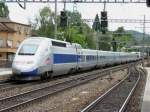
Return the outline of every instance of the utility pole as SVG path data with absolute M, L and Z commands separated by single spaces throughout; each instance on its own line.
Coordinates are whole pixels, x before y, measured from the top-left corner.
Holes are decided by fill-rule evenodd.
M 143 51 L 142 49 L 143 53 L 143 58 L 142 59 L 143 63 L 142 63 L 144 67 L 144 54 L 145 48 L 144 50 L 145 38 L 145 16 L 144 14 L 143 25 L 143 43 L 142 41 L 143 45 Z
M 66 11 L 66 0 L 64 0 L 64 9 L 62 10 Z
M 54 38 L 57 39 L 57 0 L 55 0 L 55 20 L 54 33 Z
M 107 10 L 106 9 L 106 1 L 104 1 L 104 7 L 103 11 Z
M 146 29 L 145 24 L 145 16 L 144 14 L 143 25 L 143 45 L 144 47 L 145 39 L 145 27 Z
M 74 2 L 73 5 L 73 12 L 77 12 L 77 2 Z

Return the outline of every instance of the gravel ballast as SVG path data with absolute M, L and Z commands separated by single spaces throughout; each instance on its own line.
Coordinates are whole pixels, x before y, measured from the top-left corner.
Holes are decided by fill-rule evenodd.
M 41 102 L 36 103 L 32 105 L 28 108 L 23 110 L 19 110 L 19 112 L 55 112 L 76 112 L 81 110 L 86 106 L 111 87 L 126 76 L 127 72 L 127 70 L 121 70 L 123 71 L 119 71 L 112 74 L 111 77 L 108 75 L 89 82 L 85 84 L 75 87 L 71 89 L 69 89 L 55 95 L 51 96 L 45 100 Z

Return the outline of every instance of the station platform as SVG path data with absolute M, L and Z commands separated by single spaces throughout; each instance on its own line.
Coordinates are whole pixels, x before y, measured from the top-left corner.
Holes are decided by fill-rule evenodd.
M 12 69 L 10 68 L 0 68 L 0 81 L 8 79 L 11 75 L 12 73 Z
M 143 99 L 141 112 L 150 112 L 150 67 L 145 67 L 145 69 L 146 69 L 148 74 L 147 75 L 147 79 L 144 93 Z

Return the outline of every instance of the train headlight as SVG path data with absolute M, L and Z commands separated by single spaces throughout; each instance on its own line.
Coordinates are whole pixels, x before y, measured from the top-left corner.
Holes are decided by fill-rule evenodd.
M 31 61 L 27 61 L 27 64 L 33 64 L 35 62 Z

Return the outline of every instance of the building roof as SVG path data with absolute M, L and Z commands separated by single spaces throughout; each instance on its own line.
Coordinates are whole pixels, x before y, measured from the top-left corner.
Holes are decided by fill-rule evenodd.
M 26 26 L 30 26 L 29 27 L 31 26 L 26 24 L 15 22 L 7 18 L 4 18 L 0 17 L 0 23 L 13 23 L 22 25 Z
M 0 31 L 12 32 L 16 32 L 15 31 L 7 26 L 3 23 L 0 23 Z

